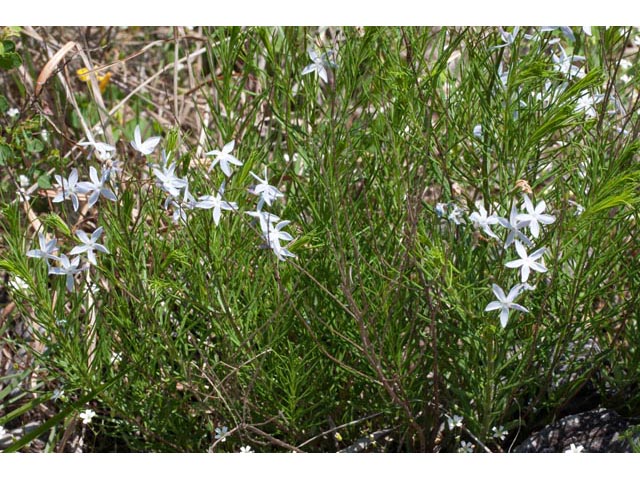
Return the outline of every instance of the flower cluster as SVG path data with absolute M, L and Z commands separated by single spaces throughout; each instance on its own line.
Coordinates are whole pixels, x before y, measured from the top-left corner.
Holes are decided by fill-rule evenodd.
M 97 266 L 96 252 L 110 254 L 109 250 L 105 246 L 98 242 L 103 233 L 103 227 L 98 227 L 90 236 L 82 230 L 78 229 L 75 236 L 81 241 L 66 254 L 58 254 L 57 238 L 46 239 L 43 233 L 39 233 L 39 249 L 31 249 L 25 254 L 31 258 L 40 258 L 46 261 L 49 275 L 65 276 L 65 286 L 70 293 L 73 289 L 75 275 L 88 269 L 90 265 Z M 90 166 L 89 181 L 79 181 L 78 169 L 73 168 L 67 179 L 59 175 L 54 175 L 57 186 L 57 192 L 51 202 L 58 203 L 67 200 L 71 200 L 74 211 L 78 212 L 80 201 L 79 194 L 87 198 L 87 207 L 93 207 L 102 196 L 111 201 L 117 201 L 117 196 L 110 188 L 109 184 L 112 176 L 115 172 L 119 171 L 118 162 L 112 161 L 110 167 L 103 169 L 99 176 L 95 167 Z M 78 145 L 89 145 L 95 147 L 96 155 L 102 160 L 111 160 L 116 148 L 110 145 L 93 141 L 87 142 L 82 142 Z
M 512 207 L 509 219 L 498 217 L 494 214 L 487 216 L 487 211 L 480 205 L 478 211 L 471 215 L 474 224 L 483 228 L 486 233 L 493 238 L 499 239 L 490 228 L 491 225 L 500 225 L 508 232 L 504 245 L 505 250 L 513 244 L 519 258 L 505 263 L 505 267 L 520 270 L 520 282 L 511 288 L 508 294 L 497 284 L 492 284 L 492 290 L 497 300 L 492 301 L 486 306 L 485 311 L 500 310 L 500 321 L 502 328 L 506 327 L 511 310 L 515 310 L 525 313 L 529 313 L 526 308 L 515 302 L 522 291 L 535 288 L 527 283 L 532 271 L 545 273 L 547 269 L 542 258 L 546 251 L 544 247 L 529 253 L 527 249 L 533 247 L 533 241 L 523 233 L 522 229 L 527 228 L 532 238 L 538 239 L 541 232 L 541 225 L 549 225 L 555 221 L 555 216 L 544 213 L 547 205 L 543 200 L 535 206 L 526 192 L 523 196 L 523 212 L 517 211 L 515 203 Z
M 96 204 L 101 195 L 111 201 L 116 201 L 117 197 L 113 191 L 109 189 L 107 185 L 114 170 L 113 167 L 104 169 L 99 177 L 96 169 L 92 166 L 90 168 L 90 181 L 79 182 L 78 172 L 76 168 L 73 168 L 68 178 L 64 178 L 59 175 L 54 175 L 57 185 L 57 192 L 52 201 L 56 204 L 68 199 L 72 201 L 73 209 L 77 212 L 79 208 L 79 199 L 78 194 L 84 195 L 90 193 L 88 200 L 88 206 L 91 207 Z
M 110 253 L 106 247 L 98 242 L 103 232 L 103 227 L 99 227 L 92 233 L 90 237 L 82 230 L 77 230 L 76 234 L 81 243 L 73 248 L 69 253 L 72 259 L 64 254 L 56 255 L 59 249 L 56 245 L 57 239 L 46 240 L 45 236 L 39 232 L 39 240 L 40 248 L 30 250 L 26 253 L 27 257 L 44 259 L 47 263 L 49 275 L 64 275 L 66 278 L 66 287 L 69 292 L 73 291 L 74 277 L 76 274 L 88 269 L 90 264 L 96 266 L 97 264 L 95 252 Z M 88 264 L 80 265 L 83 256 L 87 259 Z M 55 266 L 51 264 L 50 261 L 58 262 Z
M 515 310 L 525 313 L 529 313 L 527 309 L 515 302 L 517 298 L 524 290 L 530 290 L 534 288 L 528 282 L 532 272 L 546 273 L 547 269 L 544 263 L 543 257 L 546 252 L 546 248 L 539 248 L 533 251 L 534 243 L 540 236 L 542 226 L 552 224 L 555 220 L 555 216 L 545 213 L 546 205 L 544 200 L 535 205 L 525 192 L 521 211 L 513 204 L 508 218 L 501 217 L 494 213 L 489 213 L 482 202 L 476 202 L 476 209 L 468 217 L 475 227 L 482 230 L 486 236 L 501 243 L 505 250 L 513 245 L 519 258 L 505 262 L 505 267 L 512 269 L 519 269 L 520 282 L 509 289 L 507 294 L 498 284 L 492 284 L 492 290 L 496 300 L 492 301 L 486 306 L 485 311 L 500 310 L 499 316 L 502 327 L 506 327 L 511 310 Z M 438 203 L 435 207 L 436 215 L 457 225 L 465 224 L 464 210 L 453 202 L 448 203 Z M 502 238 L 492 229 L 498 226 L 502 227 L 506 235 Z M 528 229 L 529 237 L 524 233 L 524 228 Z
M 282 219 L 276 215 L 262 210 L 264 203 L 271 207 L 274 201 L 279 198 L 284 196 L 277 188 L 269 184 L 267 180 L 267 171 L 265 167 L 265 178 L 262 179 L 251 172 L 252 176 L 260 182 L 258 184 L 250 188 L 250 192 L 260 197 L 259 198 L 255 211 L 245 212 L 251 216 L 257 218 L 266 247 L 271 249 L 280 261 L 284 261 L 288 257 L 296 258 L 296 255 L 290 252 L 287 248 L 282 246 L 280 242 L 283 241 L 291 242 L 294 238 L 288 233 L 281 230 L 292 222 Z
M 214 226 L 219 226 L 223 211 L 230 211 L 237 212 L 239 207 L 237 202 L 225 200 L 225 191 L 226 181 L 222 182 L 217 190 L 209 194 L 196 197 L 189 191 L 189 178 L 176 175 L 177 163 L 169 161 L 166 151 L 162 151 L 162 164 L 150 166 L 156 179 L 156 185 L 168 195 L 164 204 L 165 209 L 171 207 L 173 211 L 172 215 L 174 223 L 187 223 L 187 212 L 196 209 L 211 210 Z M 259 182 L 248 189 L 250 193 L 259 197 L 255 211 L 245 212 L 251 216 L 257 218 L 266 246 L 271 249 L 279 260 L 284 261 L 288 257 L 296 257 L 286 247 L 282 245 L 280 241 L 292 241 L 293 237 L 288 233 L 281 230 L 291 222 L 281 220 L 279 216 L 263 211 L 264 204 L 271 208 L 277 199 L 285 196 L 277 187 L 269 184 L 266 166 L 263 179 L 250 171 L 250 175 Z M 233 174 L 231 166 L 242 166 L 243 162 L 231 153 L 235 146 L 235 139 L 224 145 L 221 150 L 216 149 L 206 152 L 205 156 L 213 156 L 213 160 L 208 169 L 208 174 L 214 167 L 219 166 L 225 177 L 230 178 Z M 147 151 L 141 145 L 146 144 L 140 138 L 136 138 L 131 145 L 140 147 L 139 152 Z

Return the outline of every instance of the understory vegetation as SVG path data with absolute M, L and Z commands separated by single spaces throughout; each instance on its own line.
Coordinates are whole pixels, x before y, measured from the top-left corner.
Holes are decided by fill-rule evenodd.
M 639 198 L 638 29 L 617 27 L 393 28 L 356 27 L 4 28 L 0 34 L 0 448 L 6 451 L 169 452 L 485 452 L 508 452 L 531 433 L 565 414 L 605 405 L 628 417 L 640 415 Z

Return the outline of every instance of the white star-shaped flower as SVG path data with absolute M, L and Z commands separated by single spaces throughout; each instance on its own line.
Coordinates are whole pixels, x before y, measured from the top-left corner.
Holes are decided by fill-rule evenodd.
M 538 238 L 540 233 L 540 224 L 548 225 L 555 222 L 555 216 L 543 213 L 546 208 L 546 204 L 544 200 L 537 204 L 535 207 L 527 194 L 523 194 L 524 207 L 527 213 L 521 213 L 516 216 L 516 219 L 521 222 L 528 222 L 528 228 L 534 238 Z
M 303 69 L 302 75 L 306 75 L 310 73 L 315 72 L 326 84 L 328 81 L 328 76 L 326 67 L 333 66 L 333 64 L 327 60 L 327 56 L 330 52 L 322 56 L 312 49 L 308 49 L 308 54 L 312 62 Z
M 478 227 L 482 228 L 485 233 L 492 238 L 499 239 L 499 238 L 491 229 L 491 225 L 495 225 L 498 224 L 498 217 L 494 214 L 488 215 L 488 213 L 482 204 L 482 202 L 476 202 L 477 211 L 473 212 L 468 218 Z
M 221 151 L 216 149 L 205 153 L 205 155 L 210 156 L 215 156 L 208 170 L 209 172 L 219 161 L 220 167 L 225 175 L 230 178 L 231 174 L 231 170 L 228 164 L 232 164 L 237 166 L 241 166 L 242 162 L 234 156 L 230 154 L 235 145 L 235 139 L 224 145 Z
M 546 250 L 545 248 L 541 248 L 529 255 L 528 254 L 525 248 L 520 242 L 516 242 L 515 247 L 520 259 L 507 262 L 505 265 L 508 268 L 521 268 L 521 282 L 523 283 L 527 282 L 531 269 L 542 273 L 544 273 L 548 270 L 543 264 L 536 261 L 543 256 Z
M 82 243 L 83 244 L 73 248 L 69 253 L 71 255 L 79 255 L 85 252 L 88 262 L 95 266 L 97 265 L 96 259 L 94 251 L 98 251 L 104 253 L 110 253 L 106 247 L 98 243 L 97 243 L 103 232 L 103 227 L 98 227 L 92 234 L 90 238 L 88 236 L 83 230 L 77 230 L 76 234 Z
M 199 197 L 198 202 L 195 203 L 195 207 L 203 209 L 213 209 L 213 219 L 216 226 L 218 227 L 221 216 L 222 210 L 238 210 L 238 206 L 236 202 L 229 202 L 222 200 L 222 196 L 224 193 L 225 184 L 223 182 L 216 195 L 207 195 Z
M 80 413 L 79 416 L 82 420 L 83 425 L 84 424 L 89 424 L 96 415 L 94 411 L 90 409 L 87 409 Z
M 505 294 L 501 287 L 493 283 L 492 288 L 494 294 L 498 300 L 490 302 L 485 308 L 485 312 L 500 309 L 500 322 L 502 327 L 505 328 L 507 324 L 510 311 L 512 309 L 527 313 L 528 310 L 515 302 L 515 300 L 522 290 L 522 285 L 516 285 L 510 290 L 508 295 Z
M 136 150 L 144 155 L 150 155 L 155 149 L 158 144 L 161 140 L 161 136 L 155 136 L 149 138 L 143 142 L 141 136 L 141 132 L 140 127 L 141 126 L 137 125 L 134 132 L 134 140 L 130 142 L 131 146 Z

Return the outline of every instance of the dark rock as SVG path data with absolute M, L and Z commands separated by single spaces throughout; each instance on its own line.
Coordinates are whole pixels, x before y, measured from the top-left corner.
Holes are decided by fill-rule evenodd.
M 630 442 L 622 437 L 623 433 L 634 425 L 613 411 L 602 408 L 564 417 L 555 423 L 532 435 L 515 449 L 515 453 L 560 453 L 571 449 L 571 444 L 584 447 L 584 452 L 605 453 L 633 452 Z

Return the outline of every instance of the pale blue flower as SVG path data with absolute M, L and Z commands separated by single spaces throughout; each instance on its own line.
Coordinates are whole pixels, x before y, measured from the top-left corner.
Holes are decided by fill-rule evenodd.
M 78 212 L 79 204 L 78 193 L 82 194 L 86 193 L 84 188 L 78 183 L 78 173 L 76 168 L 73 168 L 67 180 L 59 175 L 54 175 L 58 186 L 59 190 L 52 200 L 53 203 L 58 203 L 63 201 L 66 199 L 71 199 L 73 205 L 74 211 Z
M 102 161 L 106 161 L 111 159 L 116 149 L 115 147 L 106 143 L 100 142 L 96 142 L 92 140 L 85 142 L 79 142 L 78 145 L 83 146 L 90 146 L 94 148 L 97 157 Z
M 529 255 L 528 254 L 525 248 L 520 242 L 516 242 L 515 247 L 520 259 L 507 262 L 505 265 L 508 268 L 521 268 L 521 282 L 523 283 L 527 282 L 531 270 L 534 270 L 543 273 L 547 271 L 546 267 L 543 264 L 536 261 L 543 256 L 546 250 L 545 248 L 541 248 Z
M 464 216 L 463 218 L 464 213 L 463 209 L 457 205 L 452 203 L 448 206 L 450 206 L 450 213 L 449 211 L 448 219 L 458 225 L 465 223 Z
M 529 220 L 525 221 L 518 218 L 519 212 L 518 214 L 516 206 L 514 203 L 512 206 L 509 220 L 503 217 L 498 217 L 498 223 L 509 231 L 504 246 L 505 249 L 517 240 L 528 246 L 532 246 L 531 241 L 519 230 L 529 224 Z
M 448 205 L 445 203 L 437 203 L 435 207 L 435 211 L 437 216 L 441 218 L 445 216 L 448 209 Z
M 47 241 L 42 233 L 38 234 L 39 239 L 40 249 L 29 250 L 26 254 L 27 257 L 34 258 L 43 258 L 47 260 L 47 264 L 49 259 L 59 261 L 59 257 L 54 253 L 60 249 L 56 246 L 57 240 L 55 237 L 48 241 Z
M 63 397 L 64 393 L 64 389 L 59 387 L 57 388 L 55 388 L 51 397 L 51 400 L 55 401 L 58 400 Z
M 262 235 L 267 247 L 271 249 L 280 261 L 284 261 L 288 257 L 297 257 L 286 248 L 280 245 L 281 240 L 290 241 L 294 238 L 288 233 L 281 230 L 292 222 L 288 221 L 281 221 L 279 216 L 267 212 L 258 210 L 244 213 L 259 219 Z
M 232 164 L 237 166 L 241 166 L 242 162 L 234 156 L 230 154 L 235 145 L 235 139 L 230 142 L 225 144 L 221 151 L 216 149 L 215 149 L 204 154 L 208 156 L 215 156 L 208 170 L 209 172 L 219 161 L 221 169 L 226 176 L 230 177 L 232 173 L 229 164 Z
M 575 78 L 582 78 L 586 75 L 583 70 L 572 63 L 575 61 L 583 61 L 587 59 L 583 56 L 573 55 L 567 56 L 565 51 L 560 44 L 559 46 L 560 52 L 560 57 L 553 53 L 552 60 L 554 64 L 554 69 L 565 75 L 570 79 Z
M 103 227 L 98 227 L 92 234 L 90 239 L 83 230 L 77 230 L 76 234 L 82 243 L 83 244 L 73 248 L 69 253 L 71 255 L 79 255 L 85 252 L 88 262 L 95 266 L 97 265 L 96 259 L 94 251 L 98 251 L 104 253 L 110 253 L 106 247 L 98 243 L 98 241 L 103 232 Z
M 546 204 L 544 200 L 537 204 L 535 207 L 527 194 L 523 194 L 524 207 L 527 213 L 521 213 L 516 216 L 516 219 L 521 222 L 527 222 L 529 230 L 534 238 L 538 238 L 540 233 L 540 224 L 548 225 L 555 222 L 555 216 L 543 213 L 546 208 Z
M 110 169 L 103 170 L 101 177 L 98 178 L 97 170 L 92 166 L 90 166 L 90 174 L 91 182 L 79 182 L 78 187 L 85 193 L 92 192 L 89 197 L 88 204 L 89 207 L 93 206 L 98 200 L 101 195 L 112 201 L 117 201 L 116 195 L 108 188 L 105 185 L 109 179 L 111 171 Z
M 498 224 L 498 217 L 494 214 L 488 215 L 488 213 L 481 202 L 476 202 L 477 211 L 471 213 L 469 219 L 478 227 L 482 228 L 485 233 L 492 238 L 499 239 L 499 238 L 491 229 L 491 225 L 495 225 Z
M 280 261 L 285 261 L 287 257 L 296 257 L 296 255 L 280 245 L 280 241 L 292 241 L 293 237 L 288 233 L 280 230 L 292 222 L 288 221 L 281 221 L 275 225 L 271 222 L 267 222 L 267 228 L 265 232 L 263 229 L 263 236 L 267 244 L 272 250 L 276 256 Z
M 570 26 L 544 26 L 540 28 L 540 33 L 546 32 L 550 32 L 555 30 L 560 29 L 563 34 L 572 42 L 575 42 L 575 36 Z M 589 26 L 589 35 L 591 34 Z
M 178 201 L 173 197 L 169 197 L 165 203 L 165 208 L 167 208 L 168 204 L 171 204 L 174 210 L 172 217 L 174 224 L 177 224 L 179 221 L 186 225 L 187 221 L 187 213 L 185 212 L 192 210 L 198 206 L 198 203 L 195 199 L 190 193 L 187 185 L 185 188 L 182 201 Z
M 80 256 L 75 257 L 71 262 L 66 255 L 62 254 L 59 259 L 59 266 L 53 267 L 50 268 L 49 274 L 58 275 L 66 275 L 66 287 L 69 292 L 73 291 L 74 276 L 75 274 L 87 269 L 89 267 L 85 265 L 79 269 Z
M 497 49 L 505 47 L 510 47 L 514 42 L 519 30 L 520 26 L 515 26 L 510 33 L 506 31 L 501 27 L 498 27 L 502 40 L 506 43 L 492 47 L 492 49 Z
M 223 182 L 216 195 L 209 195 L 201 196 L 195 204 L 195 207 L 203 209 L 213 209 L 213 219 L 216 226 L 218 227 L 221 216 L 223 210 L 237 210 L 238 206 L 236 202 L 228 202 L 221 199 L 224 193 L 225 183 Z
M 308 49 L 308 54 L 312 62 L 303 69 L 302 75 L 306 75 L 310 73 L 315 72 L 326 84 L 328 81 L 327 67 L 335 67 L 335 63 L 328 60 L 328 56 L 332 54 L 332 51 L 327 52 L 326 54 L 320 55 L 312 49 Z
M 184 178 L 180 178 L 175 175 L 176 164 L 167 165 L 162 165 L 161 167 L 155 166 L 153 168 L 153 172 L 158 180 L 158 186 L 173 197 L 178 197 L 180 194 L 180 190 L 188 185 L 188 181 Z
M 508 295 L 505 294 L 501 287 L 493 283 L 492 288 L 493 292 L 497 299 L 497 301 L 493 301 L 488 304 L 485 309 L 485 312 L 500 309 L 500 322 L 502 327 L 505 328 L 507 324 L 510 311 L 512 309 L 527 313 L 529 310 L 514 302 L 522 289 L 521 285 L 516 285 L 510 290 Z
M 597 112 L 594 106 L 599 103 L 604 99 L 605 95 L 603 94 L 597 94 L 593 95 L 589 93 L 585 93 L 579 98 L 577 103 L 574 109 L 575 112 L 583 112 L 587 118 L 594 118 L 597 116 Z
M 225 443 L 228 430 L 228 427 L 224 426 L 220 427 L 215 428 L 215 439 L 220 440 L 220 441 Z
M 252 172 L 250 173 L 259 183 L 250 189 L 251 193 L 260 197 L 257 207 L 260 211 L 265 202 L 268 206 L 272 206 L 272 202 L 278 198 L 284 197 L 284 194 L 279 191 L 276 187 L 269 184 L 267 178 L 267 168 L 265 166 L 265 177 L 263 180 Z

